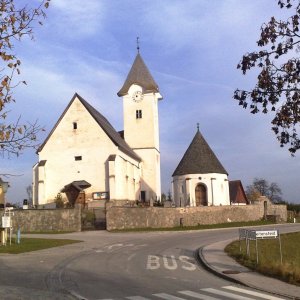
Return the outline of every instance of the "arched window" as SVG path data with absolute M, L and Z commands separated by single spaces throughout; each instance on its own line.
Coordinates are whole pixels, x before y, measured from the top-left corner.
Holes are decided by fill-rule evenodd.
M 196 185 L 195 192 L 196 206 L 206 206 L 208 205 L 207 196 L 207 189 L 205 185 L 200 183 Z

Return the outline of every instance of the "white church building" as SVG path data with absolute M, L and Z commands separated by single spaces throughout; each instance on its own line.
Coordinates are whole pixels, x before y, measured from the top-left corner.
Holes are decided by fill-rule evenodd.
M 175 170 L 173 174 L 172 188 L 175 205 L 179 207 L 186 206 L 209 206 L 230 205 L 228 176 L 227 172 L 218 159 L 200 132 L 198 126 L 197 131 L 192 141 Z
M 37 151 L 38 161 L 33 168 L 33 204 L 37 206 L 44 206 L 53 202 L 59 193 L 72 205 L 79 203 L 99 204 L 107 200 L 121 204 L 131 201 L 149 202 L 161 198 L 160 154 L 159 137 L 158 103 L 162 98 L 158 86 L 150 73 L 141 56 L 139 51 L 123 85 L 117 94 L 123 100 L 123 111 L 124 131 L 117 132 L 105 117 L 77 93 L 73 97 L 46 138 Z M 203 137 L 198 128 L 193 140 L 173 174 L 172 191 L 174 204 L 178 207 L 187 206 L 203 206 L 230 205 L 228 174 Z
M 117 96 L 122 97 L 123 105 L 124 131 L 117 132 L 105 117 L 77 93 L 73 97 L 49 134 L 37 151 L 38 161 L 33 168 L 33 204 L 38 205 L 43 205 L 54 202 L 58 192 L 72 204 L 80 202 L 103 200 L 120 201 L 139 201 L 143 202 L 161 198 L 160 161 L 158 111 L 158 101 L 162 99 L 158 86 L 151 75 L 140 54 L 138 52 L 127 78 Z

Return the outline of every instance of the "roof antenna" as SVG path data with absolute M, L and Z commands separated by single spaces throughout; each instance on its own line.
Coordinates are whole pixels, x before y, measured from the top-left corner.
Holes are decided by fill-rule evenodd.
M 199 123 L 197 123 L 197 131 L 199 131 Z
M 137 51 L 139 55 L 140 46 L 139 48 L 139 37 L 136 38 L 137 46 Z

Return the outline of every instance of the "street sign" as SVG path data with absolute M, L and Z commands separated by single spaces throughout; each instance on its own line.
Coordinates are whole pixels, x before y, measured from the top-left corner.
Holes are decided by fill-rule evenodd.
M 255 230 L 239 229 L 239 234 L 240 250 L 241 252 L 241 240 L 246 240 L 246 247 L 247 255 L 250 256 L 250 241 L 254 239 L 256 246 L 256 250 L 257 262 L 258 264 L 258 244 L 257 240 L 260 239 L 278 239 L 279 243 L 281 265 L 282 263 L 282 255 L 281 242 L 279 230 Z
M 279 236 L 279 231 L 277 230 L 259 230 L 255 231 L 256 235 L 256 238 L 259 239 L 269 239 L 278 238 Z
M 10 216 L 2 216 L 2 227 L 5 228 L 10 228 L 11 226 L 11 220 Z

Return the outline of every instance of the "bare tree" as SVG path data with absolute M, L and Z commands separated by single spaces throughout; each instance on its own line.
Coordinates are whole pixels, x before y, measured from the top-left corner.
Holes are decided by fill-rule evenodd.
M 265 196 L 269 198 L 273 203 L 277 203 L 282 201 L 282 192 L 280 188 L 277 183 L 273 182 L 270 183 L 266 180 L 262 178 L 254 178 L 253 183 L 250 185 L 246 187 L 246 193 L 249 200 L 252 201 L 256 200 L 259 196 Z
M 14 44 L 27 36 L 33 39 L 33 25 L 37 23 L 42 24 L 41 19 L 45 18 L 44 8 L 48 8 L 50 0 L 41 0 L 39 6 L 31 9 L 28 5 L 22 6 L 15 0 L 0 0 L 0 59 L 2 63 L 0 71 L 0 153 L 3 157 L 13 155 L 20 155 L 24 149 L 30 147 L 35 147 L 37 142 L 37 134 L 43 129 L 35 122 L 29 122 L 22 124 L 19 116 L 15 122 L 7 122 L 8 116 L 11 112 L 8 108 L 9 104 L 16 102 L 14 95 L 14 89 L 21 83 L 26 84 L 25 80 L 21 82 L 15 79 L 15 75 L 20 74 L 20 68 L 21 62 L 14 52 Z

